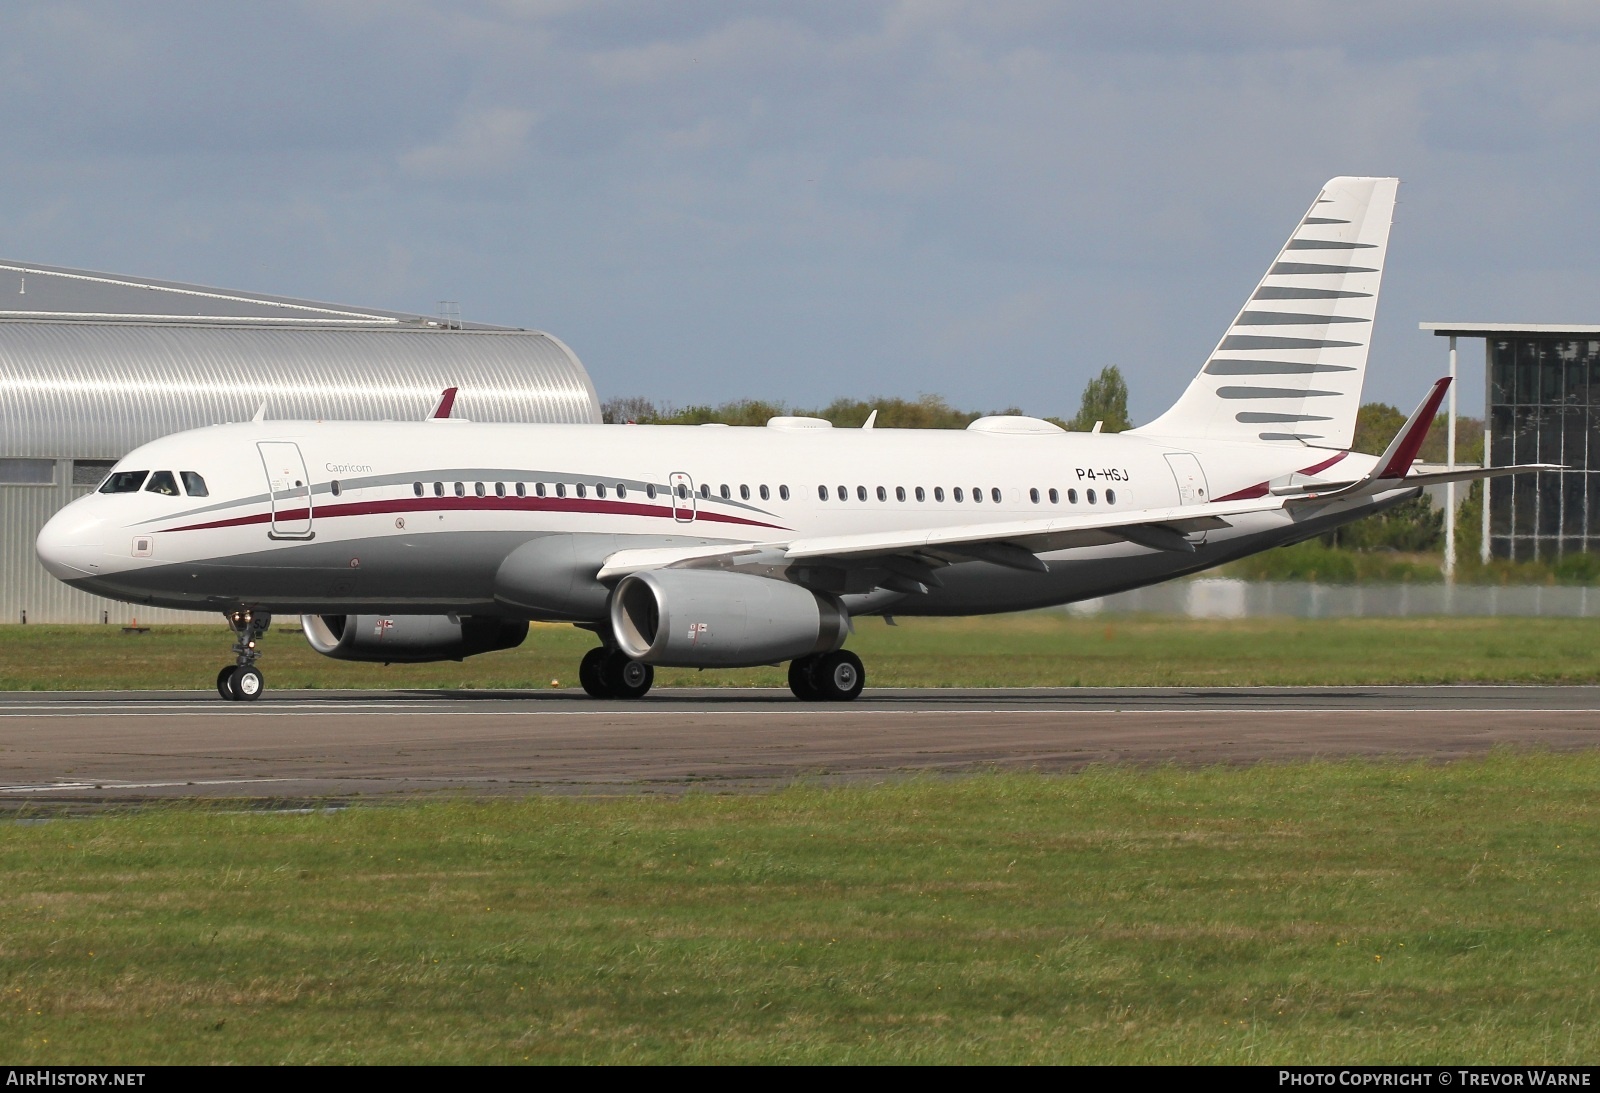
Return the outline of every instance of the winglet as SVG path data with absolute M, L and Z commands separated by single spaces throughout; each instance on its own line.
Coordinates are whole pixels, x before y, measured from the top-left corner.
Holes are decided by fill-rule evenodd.
M 1420 450 L 1439 407 L 1451 382 L 1450 377 L 1443 377 L 1436 381 L 1430 393 L 1417 408 L 1391 442 L 1377 463 L 1378 470 L 1371 476 L 1375 480 L 1405 478 Z
M 455 399 L 458 391 L 458 387 L 451 387 L 443 390 L 433 409 L 428 416 L 429 419 L 446 419 L 450 417 Z
M 1309 493 L 1303 497 L 1291 499 L 1293 503 L 1326 502 L 1380 492 L 1396 487 L 1380 483 L 1406 480 L 1451 381 L 1447 376 L 1436 381 L 1429 393 L 1413 412 L 1368 473 L 1358 480 L 1327 492 Z M 1478 473 L 1468 477 L 1489 477 L 1494 476 Z

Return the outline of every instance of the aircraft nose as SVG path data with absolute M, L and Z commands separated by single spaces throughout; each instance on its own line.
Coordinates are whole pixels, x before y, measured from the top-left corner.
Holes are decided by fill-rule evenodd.
M 46 570 L 60 580 L 73 580 L 95 575 L 100 571 L 100 560 L 103 550 L 103 520 L 76 507 L 69 506 L 51 518 L 41 530 L 35 542 L 36 553 Z

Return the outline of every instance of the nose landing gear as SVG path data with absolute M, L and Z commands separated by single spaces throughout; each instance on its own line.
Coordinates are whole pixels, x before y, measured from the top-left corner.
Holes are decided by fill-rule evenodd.
M 232 650 L 236 657 L 236 662 L 221 669 L 217 677 L 217 689 L 222 699 L 230 701 L 256 701 L 265 690 L 264 676 L 254 663 L 261 657 L 259 642 L 270 627 L 271 615 L 257 615 L 247 610 L 229 612 L 226 617 L 235 635 L 235 640 Z

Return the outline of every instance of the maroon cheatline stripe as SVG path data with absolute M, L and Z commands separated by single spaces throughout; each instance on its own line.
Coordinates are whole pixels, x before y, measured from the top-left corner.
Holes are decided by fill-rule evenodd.
M 1264 481 L 1222 497 L 1213 498 L 1213 504 L 1236 500 L 1253 499 L 1265 496 L 1271 491 L 1268 481 Z M 1348 452 L 1341 451 L 1326 459 L 1296 472 L 1302 474 L 1315 474 L 1327 469 L 1347 457 Z
M 599 499 L 475 496 L 376 501 L 318 506 L 314 511 L 316 519 L 383 514 L 404 514 L 443 511 L 555 511 L 671 518 L 674 510 L 670 507 Z M 269 522 L 271 513 L 256 513 L 166 529 L 170 531 L 204 530 Z M 720 513 L 698 511 L 694 522 L 708 521 L 785 530 L 782 526 Z M 312 514 L 303 507 L 279 512 L 276 517 L 281 522 L 308 520 Z
M 1301 469 L 1298 473 L 1305 474 L 1315 474 L 1327 469 L 1346 458 L 1350 454 L 1346 451 L 1340 451 L 1329 458 L 1306 468 Z

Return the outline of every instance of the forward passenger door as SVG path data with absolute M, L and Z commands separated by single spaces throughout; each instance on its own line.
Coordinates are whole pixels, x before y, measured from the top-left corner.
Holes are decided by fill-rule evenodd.
M 260 441 L 257 446 L 267 478 L 271 511 L 269 539 L 310 539 L 315 536 L 312 527 L 313 513 L 310 480 L 302 454 L 297 444 L 286 441 Z

